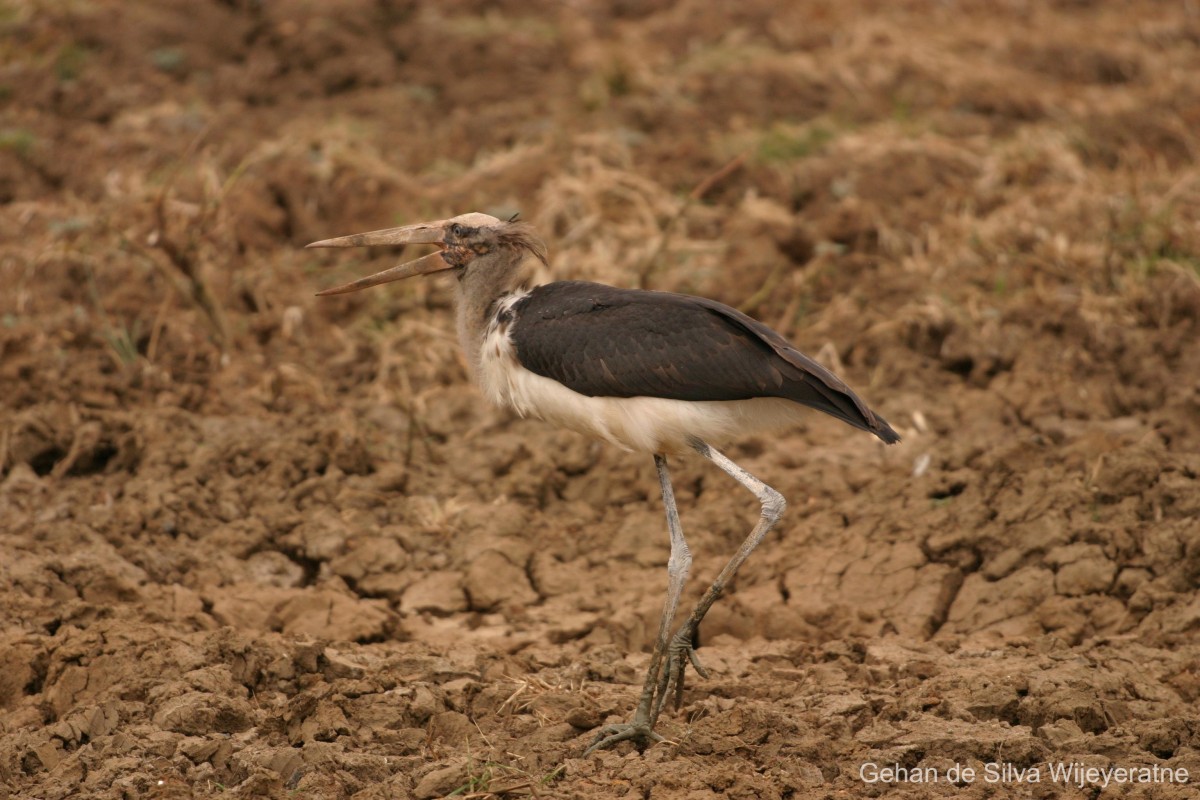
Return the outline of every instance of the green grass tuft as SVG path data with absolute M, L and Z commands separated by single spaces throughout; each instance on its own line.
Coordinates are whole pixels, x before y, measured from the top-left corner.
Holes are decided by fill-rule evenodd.
M 818 153 L 831 141 L 836 137 L 836 133 L 828 127 L 817 125 L 798 129 L 777 124 L 762 134 L 755 149 L 755 159 L 761 163 L 768 164 L 795 161 Z
M 23 159 L 29 156 L 37 142 L 37 136 L 30 131 L 23 129 L 0 129 L 0 150 L 10 150 Z
M 90 57 L 89 50 L 78 44 L 72 43 L 64 46 L 59 52 L 55 61 L 55 73 L 60 82 L 67 82 L 77 79 L 82 73 Z

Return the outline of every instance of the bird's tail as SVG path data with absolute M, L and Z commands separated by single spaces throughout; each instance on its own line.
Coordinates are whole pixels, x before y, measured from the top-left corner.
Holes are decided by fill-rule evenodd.
M 810 377 L 799 382 L 788 384 L 786 395 L 787 399 L 824 412 L 856 428 L 872 433 L 888 445 L 900 441 L 900 437 L 884 418 L 869 408 L 849 389 L 837 390 L 827 386 L 818 380 Z
M 785 383 L 782 394 L 788 399 L 824 412 L 854 427 L 874 434 L 886 444 L 893 444 L 900 441 L 900 437 L 884 418 L 871 409 L 839 378 L 821 365 L 790 347 L 786 357 L 801 371 Z

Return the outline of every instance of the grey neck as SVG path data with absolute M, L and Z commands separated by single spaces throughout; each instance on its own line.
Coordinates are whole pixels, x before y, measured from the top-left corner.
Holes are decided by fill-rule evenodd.
M 527 291 L 529 270 L 525 268 L 524 257 L 489 264 L 475 263 L 460 278 L 456 291 L 456 324 L 459 341 L 465 355 L 473 378 L 479 375 L 482 346 L 495 317 L 497 302 L 513 294 Z

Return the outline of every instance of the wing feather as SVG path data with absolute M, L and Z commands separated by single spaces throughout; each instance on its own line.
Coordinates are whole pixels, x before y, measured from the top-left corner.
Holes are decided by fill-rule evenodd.
M 775 331 L 736 310 L 715 301 L 678 294 L 622 289 L 593 283 L 566 281 L 539 286 L 514 305 L 515 319 L 510 332 L 522 366 L 586 396 L 624 397 L 649 396 L 683 400 L 739 400 L 757 397 L 782 397 L 821 410 L 892 443 L 899 438 L 881 417 L 873 412 L 834 374 L 800 352 Z

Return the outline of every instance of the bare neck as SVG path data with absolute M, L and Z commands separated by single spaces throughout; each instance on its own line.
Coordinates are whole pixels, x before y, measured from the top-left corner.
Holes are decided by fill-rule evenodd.
M 477 263 L 460 276 L 456 292 L 456 324 L 459 341 L 467 360 L 473 378 L 478 377 L 481 359 L 481 349 L 496 312 L 497 302 L 515 293 L 523 293 L 530 286 L 533 266 L 523 254 L 512 253 L 508 259 L 497 259 L 492 263 Z

